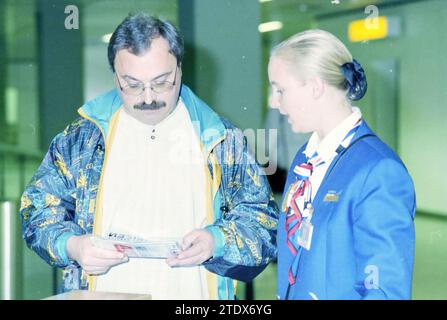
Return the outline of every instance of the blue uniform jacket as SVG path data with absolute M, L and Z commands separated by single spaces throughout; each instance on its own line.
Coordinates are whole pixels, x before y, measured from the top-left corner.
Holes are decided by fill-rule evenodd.
M 296 283 L 290 287 L 288 296 L 288 273 L 293 257 L 286 244 L 285 213 L 281 211 L 278 229 L 278 299 L 411 299 L 411 294 L 415 239 L 414 227 L 415 203 L 415 196 L 413 183 L 404 165 L 396 154 L 377 137 L 373 133 L 364 121 L 352 140 L 350 148 L 341 156 L 337 156 L 331 164 L 313 202 L 314 213 L 311 221 L 314 227 L 310 251 L 299 246 L 300 253 Z M 305 145 L 298 152 L 291 168 L 305 161 Z M 290 169 L 285 190 L 295 180 L 293 170 Z M 353 141 L 365 137 L 357 142 Z

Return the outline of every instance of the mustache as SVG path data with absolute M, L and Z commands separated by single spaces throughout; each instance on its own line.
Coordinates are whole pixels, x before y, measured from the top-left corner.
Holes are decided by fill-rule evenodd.
M 166 106 L 166 103 L 163 101 L 153 101 L 149 104 L 144 103 L 146 102 L 139 103 L 141 104 L 134 105 L 134 109 L 141 110 L 157 110 L 162 108 Z

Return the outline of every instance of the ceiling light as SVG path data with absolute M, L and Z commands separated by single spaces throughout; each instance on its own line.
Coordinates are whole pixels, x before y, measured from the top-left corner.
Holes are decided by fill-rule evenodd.
M 112 33 L 108 33 L 110 34 L 106 34 L 101 37 L 101 41 L 104 43 L 109 43 L 110 39 L 112 35 Z
M 268 22 L 260 24 L 258 27 L 259 32 L 263 33 L 282 29 L 283 25 L 283 23 L 279 21 L 270 21 L 272 22 Z

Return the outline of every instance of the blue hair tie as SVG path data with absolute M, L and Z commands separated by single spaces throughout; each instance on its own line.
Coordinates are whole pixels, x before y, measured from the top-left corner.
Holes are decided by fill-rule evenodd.
M 345 78 L 347 83 L 347 87 L 349 88 L 348 93 L 348 98 L 353 101 L 360 100 L 365 94 L 367 90 L 367 85 L 366 76 L 364 71 L 361 65 L 354 58 L 352 62 L 343 64 L 340 68 Z

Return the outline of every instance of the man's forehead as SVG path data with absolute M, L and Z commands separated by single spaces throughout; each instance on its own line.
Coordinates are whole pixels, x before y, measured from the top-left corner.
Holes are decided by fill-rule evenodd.
M 152 51 L 147 51 L 141 54 L 137 55 L 131 52 L 127 49 L 120 49 L 116 55 L 115 60 L 115 64 L 119 64 L 123 67 L 135 65 L 139 66 L 144 65 L 157 65 L 164 66 L 162 65 L 170 66 L 176 63 L 176 58 L 171 53 L 160 55 L 155 55 L 150 52 Z
M 128 49 L 122 49 L 117 52 L 115 59 L 115 66 L 118 71 L 122 73 L 129 73 L 142 75 L 143 71 L 146 77 L 148 72 L 153 76 L 157 76 L 157 72 L 159 74 L 171 71 L 176 67 L 176 58 L 173 54 L 169 52 L 170 49 L 167 41 L 162 38 L 158 38 L 153 40 L 148 50 L 138 55 L 136 55 Z

